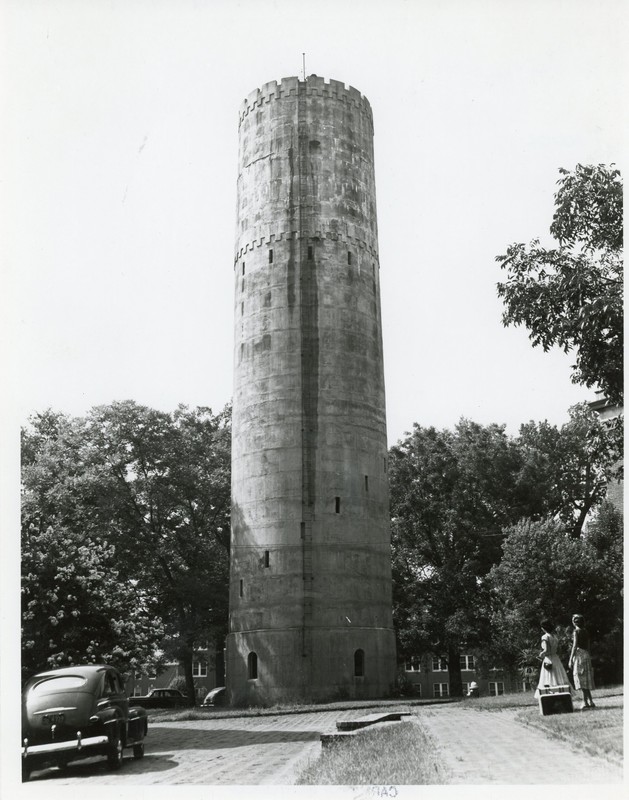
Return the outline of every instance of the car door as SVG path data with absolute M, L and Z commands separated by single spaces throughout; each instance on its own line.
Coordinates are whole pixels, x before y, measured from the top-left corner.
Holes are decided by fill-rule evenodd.
M 101 696 L 98 702 L 98 710 L 103 711 L 106 709 L 117 712 L 115 715 L 125 721 L 128 717 L 128 709 L 129 705 L 121 678 L 115 670 L 111 669 L 106 669 L 103 677 L 103 681 L 101 685 Z

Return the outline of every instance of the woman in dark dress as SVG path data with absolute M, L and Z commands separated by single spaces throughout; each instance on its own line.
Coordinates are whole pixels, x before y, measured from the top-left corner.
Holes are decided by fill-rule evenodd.
M 591 691 L 595 688 L 590 653 L 590 642 L 588 633 L 584 626 L 584 619 L 582 615 L 576 613 L 572 618 L 574 629 L 572 649 L 569 661 L 569 668 L 572 668 L 575 688 L 582 691 L 583 699 L 582 710 L 588 708 L 594 708 Z

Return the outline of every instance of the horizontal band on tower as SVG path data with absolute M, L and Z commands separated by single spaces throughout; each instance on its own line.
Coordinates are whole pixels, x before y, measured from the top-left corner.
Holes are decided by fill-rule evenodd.
M 320 231 L 304 233 L 302 236 L 298 231 L 283 231 L 253 240 L 242 246 L 237 252 L 234 258 L 234 264 L 237 264 L 239 260 L 242 256 L 260 246 L 267 245 L 285 240 L 297 240 L 301 239 L 310 240 L 321 240 L 326 239 L 337 241 L 344 242 L 361 250 L 367 251 L 371 257 L 378 261 L 379 258 L 377 249 L 368 244 L 363 240 L 348 234 L 343 234 L 332 231 L 325 232 L 325 234 Z

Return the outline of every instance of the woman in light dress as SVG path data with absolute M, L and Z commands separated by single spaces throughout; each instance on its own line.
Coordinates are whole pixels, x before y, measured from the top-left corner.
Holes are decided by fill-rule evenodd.
M 575 688 L 582 691 L 583 699 L 582 710 L 588 708 L 595 708 L 591 692 L 595 688 L 590 653 L 589 654 L 590 645 L 589 636 L 584 626 L 584 619 L 582 615 L 576 614 L 571 618 L 574 628 L 573 641 L 569 664 L 569 668 L 573 668 L 573 676 Z
M 539 699 L 540 693 L 540 689 L 549 687 L 560 686 L 570 686 L 568 676 L 566 671 L 557 652 L 558 646 L 558 640 L 554 633 L 554 625 L 549 621 L 546 620 L 541 623 L 541 628 L 543 632 L 541 643 L 542 649 L 540 655 L 542 658 L 542 663 L 538 685 L 534 696 Z

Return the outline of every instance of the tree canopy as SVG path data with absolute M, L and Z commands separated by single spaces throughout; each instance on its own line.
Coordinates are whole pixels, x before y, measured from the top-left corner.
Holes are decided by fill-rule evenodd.
M 506 530 L 502 558 L 489 575 L 492 599 L 492 622 L 496 654 L 504 662 L 534 665 L 539 646 L 541 619 L 551 619 L 556 623 L 565 658 L 569 651 L 569 632 L 571 615 L 578 612 L 584 615 L 594 644 L 593 655 L 600 680 L 622 680 L 623 580 L 622 547 L 622 516 L 609 503 L 603 503 L 581 538 L 575 539 L 560 520 L 520 521 Z
M 70 418 L 50 412 L 35 417 L 23 435 L 23 530 L 38 533 L 24 537 L 23 564 L 40 564 L 41 537 L 51 530 L 106 557 L 110 574 L 115 573 L 116 587 L 134 587 L 130 601 L 142 597 L 142 606 L 160 625 L 173 654 L 183 662 L 189 684 L 189 697 L 193 697 L 192 664 L 195 645 L 214 634 L 220 647 L 227 626 L 230 490 L 230 409 L 215 416 L 208 408 L 187 409 L 181 405 L 174 413 L 160 412 L 129 401 L 95 408 L 84 418 Z M 99 605 L 112 588 L 103 586 L 100 594 L 87 591 L 82 598 L 85 604 Z M 56 644 L 57 660 L 77 658 L 75 652 Z M 140 648 L 130 659 L 146 658 L 146 648 Z M 76 630 L 82 628 L 82 620 L 76 617 Z
M 450 690 L 453 695 L 461 694 L 460 646 L 474 647 L 487 638 L 488 604 L 485 577 L 499 557 L 501 531 L 513 518 L 519 461 L 517 452 L 505 433 L 504 426 L 482 426 L 463 419 L 453 431 L 415 426 L 411 435 L 390 450 L 390 467 L 394 589 L 394 616 L 400 653 L 407 655 L 430 651 L 446 656 L 450 677 Z
M 536 238 L 527 247 L 523 242 L 509 245 L 506 254 L 495 257 L 507 274 L 506 280 L 498 285 L 498 294 L 504 301 L 503 325 L 526 325 L 533 346 L 541 345 L 545 351 L 556 345 L 566 352 L 574 352 L 573 381 L 589 388 L 599 386 L 611 403 L 622 404 L 623 394 L 623 187 L 619 170 L 607 165 L 577 165 L 573 171 L 561 169 L 555 201 L 555 210 L 550 230 L 559 247 L 544 248 Z
M 612 475 L 622 447 L 617 428 L 609 428 L 584 404 L 570 410 L 570 420 L 560 428 L 544 423 L 522 425 L 519 436 L 510 438 L 502 425 L 481 425 L 462 419 L 453 431 L 414 426 L 412 433 L 390 450 L 394 619 L 400 655 L 409 656 L 430 652 L 447 656 L 452 695 L 460 690 L 459 655 L 463 646 L 490 660 L 513 652 L 508 649 L 497 650 L 495 631 L 490 623 L 495 606 L 491 573 L 504 557 L 502 543 L 516 524 L 560 527 L 564 539 L 578 542 L 565 548 L 579 550 L 586 517 L 604 500 L 608 476 Z M 538 552 L 533 538 L 524 560 L 546 558 L 544 547 Z

